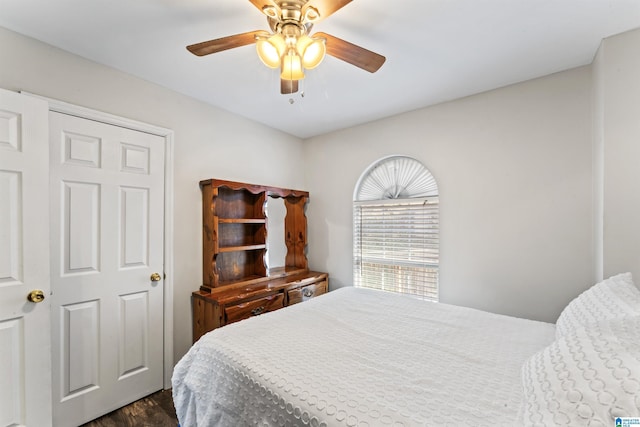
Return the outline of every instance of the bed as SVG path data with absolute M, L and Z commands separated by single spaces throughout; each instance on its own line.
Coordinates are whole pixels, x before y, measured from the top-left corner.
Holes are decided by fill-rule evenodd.
M 549 425 L 549 420 L 572 423 L 582 419 L 593 422 L 599 416 L 640 416 L 640 344 L 624 344 L 628 355 L 616 366 L 619 383 L 627 381 L 626 390 L 615 390 L 617 403 L 592 404 L 586 392 L 571 402 L 563 399 L 571 369 L 584 370 L 586 359 L 576 360 L 576 347 L 584 353 L 590 333 L 601 341 L 598 345 L 620 352 L 616 346 L 640 330 L 640 291 L 635 301 L 630 295 L 638 290 L 631 284 L 621 296 L 605 296 L 607 305 L 601 314 L 607 321 L 604 333 L 601 319 L 588 318 L 598 312 L 589 304 L 602 295 L 581 295 L 583 301 L 565 309 L 557 325 L 506 316 L 367 289 L 343 288 L 300 304 L 217 329 L 202 337 L 176 365 L 172 379 L 174 403 L 181 426 L 411 426 L 488 426 Z M 590 370 L 596 369 L 608 360 L 592 361 L 588 356 Z M 608 376 L 599 392 L 611 390 Z M 611 335 L 614 328 L 615 344 L 602 337 Z M 594 324 L 587 333 L 580 324 Z M 590 380 L 601 380 L 603 374 L 592 375 Z M 602 392 L 593 399 L 602 399 Z

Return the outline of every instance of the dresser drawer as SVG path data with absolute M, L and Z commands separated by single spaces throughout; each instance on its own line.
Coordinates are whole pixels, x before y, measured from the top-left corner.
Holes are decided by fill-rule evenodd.
M 267 312 L 276 310 L 282 308 L 284 305 L 284 294 L 282 293 L 272 295 L 247 302 L 228 306 L 224 308 L 225 319 L 227 324 L 242 320 L 254 316 Z
M 310 284 L 296 289 L 288 290 L 288 305 L 290 305 L 305 301 L 316 296 L 323 294 L 327 292 L 328 284 L 329 283 L 325 280 L 319 282 Z

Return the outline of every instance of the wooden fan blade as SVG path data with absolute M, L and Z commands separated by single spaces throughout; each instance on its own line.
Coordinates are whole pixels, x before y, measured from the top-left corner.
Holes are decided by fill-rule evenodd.
M 306 11 L 310 6 L 318 10 L 320 17 L 318 20 L 314 21 L 315 22 L 326 18 L 338 10 L 350 3 L 353 0 L 310 0 L 302 7 L 302 15 L 304 16 Z
M 192 53 L 198 56 L 203 56 L 222 51 L 247 45 L 251 44 L 256 42 L 255 36 L 259 34 L 268 34 L 266 31 L 258 30 L 225 37 L 199 43 L 187 46 L 187 49 Z
M 281 94 L 292 94 L 297 92 L 298 90 L 298 80 L 289 80 L 281 79 Z
M 326 53 L 360 68 L 372 73 L 376 72 L 384 63 L 386 59 L 385 57 L 376 53 L 346 41 L 325 33 L 314 33 L 313 38 L 321 37 L 326 39 Z

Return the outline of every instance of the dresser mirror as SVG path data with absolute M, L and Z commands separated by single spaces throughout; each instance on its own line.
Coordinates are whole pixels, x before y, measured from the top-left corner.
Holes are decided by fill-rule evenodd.
M 265 208 L 265 212 L 267 219 L 267 249 L 265 262 L 268 270 L 285 266 L 285 260 L 287 249 L 285 242 L 285 223 L 286 209 L 283 198 L 279 197 L 267 197 Z

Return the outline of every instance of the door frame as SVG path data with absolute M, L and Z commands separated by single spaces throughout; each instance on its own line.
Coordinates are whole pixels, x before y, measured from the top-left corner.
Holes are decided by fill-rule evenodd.
M 173 130 L 145 123 L 54 99 L 23 91 L 22 94 L 48 101 L 49 111 L 56 112 L 143 132 L 164 138 L 165 143 L 164 216 L 164 298 L 163 307 L 164 313 L 163 336 L 163 386 L 165 390 L 171 388 L 171 378 L 174 364 L 173 347 L 173 310 L 174 288 L 173 274 L 174 270 L 174 252 L 173 203 L 174 199 L 173 176 L 173 166 L 174 134 Z

